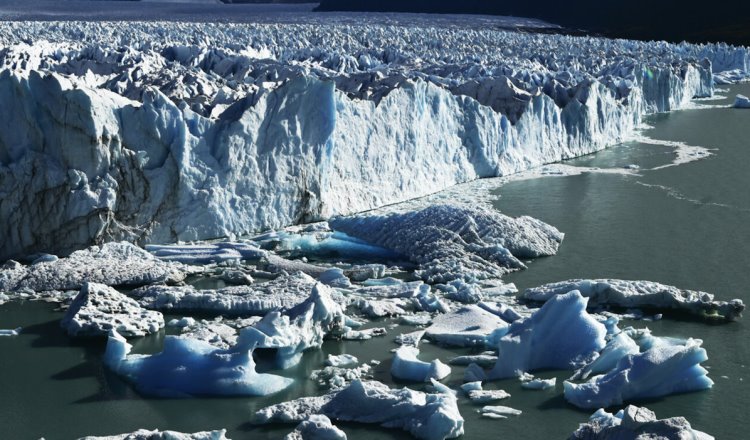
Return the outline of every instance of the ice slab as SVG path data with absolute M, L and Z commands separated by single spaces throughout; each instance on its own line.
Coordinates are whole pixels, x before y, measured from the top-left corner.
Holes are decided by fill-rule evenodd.
M 108 436 L 88 436 L 80 438 L 79 440 L 230 440 L 225 436 L 226 430 L 207 431 L 188 434 L 174 431 L 162 431 L 156 430 L 150 431 L 146 429 L 141 429 L 131 433 Z
M 375 381 L 354 381 L 347 387 L 337 392 L 321 397 L 300 399 L 261 409 L 256 414 L 257 423 L 266 423 L 300 421 L 312 414 L 324 414 L 333 420 L 380 424 L 385 427 L 402 429 L 409 432 L 416 438 L 428 440 L 440 440 L 460 437 L 463 433 L 463 419 L 458 410 L 456 397 L 451 393 L 430 394 L 412 390 L 408 388 L 392 389 L 386 385 Z
M 163 315 L 159 312 L 143 309 L 137 302 L 114 289 L 105 285 L 86 282 L 71 304 L 61 322 L 61 326 L 72 336 L 83 337 L 106 337 L 112 329 L 127 337 L 144 336 L 158 331 L 165 326 Z
M 394 355 L 391 366 L 391 374 L 395 379 L 418 382 L 428 382 L 432 379 L 442 380 L 451 373 L 451 368 L 443 363 L 438 359 L 428 362 L 420 361 L 417 357 L 419 354 L 419 349 L 414 346 L 404 345 L 397 349 Z
M 586 423 L 582 423 L 576 431 L 570 436 L 568 440 L 590 440 L 630 438 L 635 439 L 678 439 L 713 440 L 714 437 L 700 431 L 695 430 L 684 417 L 676 417 L 665 419 L 657 419 L 655 413 L 644 407 L 630 405 L 614 414 L 600 409 L 594 413 Z
M 432 325 L 426 328 L 426 337 L 442 344 L 464 347 L 471 346 L 486 346 L 498 339 L 507 332 L 509 326 L 505 321 L 475 305 L 461 307 L 456 311 L 434 317 Z
M 632 281 L 608 279 L 599 280 L 572 280 L 549 284 L 534 288 L 528 289 L 521 295 L 524 299 L 536 301 L 546 301 L 554 296 L 566 293 L 573 290 L 578 290 L 584 297 L 589 298 L 589 306 L 614 306 L 628 309 L 639 308 L 647 308 L 663 310 L 678 310 L 709 319 L 716 320 L 734 320 L 740 317 L 745 306 L 742 300 L 737 299 L 730 301 L 715 301 L 713 295 L 705 292 L 686 290 L 650 281 Z

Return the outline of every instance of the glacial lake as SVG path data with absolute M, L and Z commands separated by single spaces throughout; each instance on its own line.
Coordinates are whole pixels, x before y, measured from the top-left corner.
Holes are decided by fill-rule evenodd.
M 750 264 L 750 110 L 707 108 L 650 116 L 645 136 L 715 149 L 711 158 L 651 171 L 674 160 L 672 147 L 629 142 L 590 156 L 568 161 L 567 165 L 606 168 L 638 165 L 638 175 L 596 173 L 513 181 L 497 189 L 496 207 L 508 215 L 532 215 L 567 233 L 558 255 L 529 262 L 529 269 L 505 277 L 520 289 L 572 278 L 602 278 L 643 279 L 714 293 L 722 300 L 741 298 L 749 303 Z M 0 306 L 0 328 L 24 327 L 21 336 L 0 338 L 0 439 L 63 439 L 130 432 L 139 428 L 176 430 L 186 432 L 226 428 L 231 439 L 277 439 L 294 429 L 294 425 L 255 426 L 251 422 L 255 411 L 267 405 L 320 392 L 311 380 L 299 380 L 290 390 L 268 398 L 149 399 L 141 398 L 129 385 L 105 369 L 100 361 L 105 343 L 71 341 L 58 325 L 62 315 L 49 303 L 14 302 Z M 701 338 L 710 358 L 706 365 L 715 384 L 712 390 L 643 402 L 661 418 L 684 415 L 694 427 L 722 439 L 736 438 L 743 429 L 750 402 L 750 327 L 745 320 L 720 326 L 670 317 L 657 321 L 622 321 L 621 326 L 649 327 L 655 335 Z M 506 389 L 513 397 L 498 403 L 522 410 L 523 415 L 505 420 L 483 419 L 477 412 L 480 407 L 459 396 L 467 439 L 499 438 L 536 439 L 566 438 L 593 412 L 576 410 L 562 398 L 562 383 L 571 372 L 543 372 L 537 377 L 558 379 L 557 389 L 542 391 L 522 390 L 517 379 L 486 384 L 485 389 Z M 397 387 L 389 374 L 393 337 L 414 327 L 393 327 L 386 321 L 373 324 L 389 328 L 388 336 L 364 342 L 327 341 L 321 350 L 306 353 L 300 365 L 281 374 L 301 378 L 322 367 L 326 354 L 351 353 L 362 361 L 379 360 L 373 378 Z M 353 439 L 411 439 L 405 432 L 359 424 L 335 423 Z M 423 344 L 421 359 L 448 358 L 471 352 Z M 159 352 L 165 332 L 133 341 L 137 353 Z M 706 105 L 729 105 L 736 93 L 750 94 L 750 84 L 722 86 L 726 99 L 700 102 Z M 455 388 L 462 383 L 463 368 L 454 366 L 452 375 L 444 382 Z M 422 385 L 407 384 L 414 389 L 425 389 Z

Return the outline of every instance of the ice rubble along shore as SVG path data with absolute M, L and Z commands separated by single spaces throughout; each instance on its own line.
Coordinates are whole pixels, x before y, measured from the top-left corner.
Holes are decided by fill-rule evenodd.
M 351 213 L 410 199 L 478 178 L 503 175 L 599 150 L 629 136 L 645 114 L 678 109 L 694 97 L 712 94 L 712 62 L 723 71 L 736 71 L 730 79 L 748 73 L 747 50 L 721 45 L 700 46 L 519 33 L 483 28 L 385 25 L 376 21 L 356 26 L 334 20 L 323 23 L 312 17 L 310 23 L 233 25 L 168 23 L 2 23 L 0 60 L 0 127 L 13 127 L 0 132 L 0 234 L 5 238 L 0 250 L 0 260 L 40 252 L 63 254 L 107 240 L 123 239 L 141 244 L 224 237 Z

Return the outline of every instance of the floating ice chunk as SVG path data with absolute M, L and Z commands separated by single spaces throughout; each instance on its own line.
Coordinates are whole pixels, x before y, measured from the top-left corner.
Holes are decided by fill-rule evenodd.
M 300 423 L 293 432 L 287 435 L 284 440 L 346 440 L 347 436 L 343 431 L 333 425 L 328 417 L 321 415 L 311 415 L 308 419 Z
M 460 386 L 461 390 L 468 395 L 469 392 L 472 391 L 482 390 L 482 382 L 480 381 L 475 381 L 473 382 L 464 383 L 464 384 Z
M 478 381 L 481 382 L 487 379 L 487 376 L 483 368 L 475 363 L 470 363 L 464 371 L 464 382 L 474 382 Z
M 337 355 L 333 355 L 329 354 L 326 359 L 325 364 L 329 366 L 340 367 L 350 367 L 355 366 L 360 362 L 355 356 L 348 354 Z
M 184 318 L 176 319 L 177 318 L 170 320 L 167 324 L 167 326 L 172 327 L 176 327 L 180 328 L 189 327 L 195 325 L 196 323 L 195 319 L 191 317 L 182 317 Z
M 572 280 L 548 284 L 539 287 L 528 289 L 523 294 L 524 299 L 544 302 L 555 296 L 574 290 L 580 291 L 583 296 L 589 298 L 589 306 L 613 306 L 627 309 L 646 308 L 665 310 L 679 310 L 710 319 L 718 319 L 733 320 L 739 317 L 744 309 L 744 303 L 738 299 L 727 302 L 714 300 L 714 296 L 705 292 L 686 290 L 650 281 L 631 281 L 608 279 L 603 280 Z
M 491 278 L 498 278 L 510 271 L 525 267 L 518 258 L 529 258 L 555 254 L 564 235 L 552 227 L 530 217 L 511 218 L 503 215 L 493 209 L 460 207 L 447 205 L 436 205 L 414 212 L 336 218 L 328 222 L 332 228 L 406 256 L 420 267 L 416 272 L 424 280 L 430 282 L 448 282 L 458 279 L 473 281 Z
M 434 287 L 444 292 L 446 297 L 452 300 L 468 304 L 475 304 L 483 300 L 484 298 L 481 287 L 475 283 L 467 283 L 462 280 L 454 280 L 445 285 L 439 284 Z
M 5 336 L 18 336 L 21 332 L 23 327 L 19 327 L 15 329 L 0 329 L 0 337 Z
M 401 345 L 411 346 L 416 347 L 418 346 L 425 333 L 424 329 L 413 332 L 399 335 L 395 338 L 395 342 Z
M 467 394 L 469 398 L 472 402 L 481 404 L 499 400 L 507 399 L 512 396 L 504 390 L 483 390 L 470 390 Z
M 465 347 L 470 346 L 485 346 L 498 339 L 507 332 L 508 324 L 497 316 L 471 304 L 456 311 L 435 317 L 431 326 L 426 329 L 426 336 L 431 339 L 442 344 Z
M 80 438 L 79 440 L 230 440 L 225 436 L 226 430 L 221 430 L 200 432 L 189 434 L 172 431 L 161 431 L 155 430 L 151 431 L 142 429 L 131 433 L 109 436 L 88 436 Z
M 111 286 L 139 286 L 158 282 L 167 283 L 181 282 L 193 269 L 177 263 L 162 262 L 146 251 L 126 242 L 118 243 L 114 242 L 74 252 L 66 258 L 44 261 L 28 266 L 24 266 L 17 263 L 4 265 L 0 271 L 0 291 L 13 291 L 28 290 L 37 292 L 52 291 L 80 290 L 87 281 Z
M 322 273 L 317 280 L 331 287 L 340 288 L 348 288 L 352 287 L 351 281 L 345 275 L 343 270 L 339 268 L 331 268 Z
M 356 368 L 344 367 L 328 366 L 321 370 L 315 370 L 310 374 L 310 379 L 317 383 L 319 387 L 327 389 L 336 390 L 346 387 L 355 380 L 372 379 L 372 367 L 366 363 Z
M 294 307 L 306 300 L 315 282 L 313 278 L 300 272 L 289 275 L 283 275 L 271 281 L 250 286 L 232 286 L 219 289 L 199 290 L 192 286 L 164 286 L 160 285 L 144 287 L 131 292 L 130 296 L 137 298 L 142 305 L 147 308 L 174 312 L 189 312 L 218 313 L 228 315 L 263 315 L 272 310 Z
M 375 423 L 385 427 L 404 429 L 419 439 L 436 440 L 455 438 L 463 435 L 463 419 L 458 410 L 456 397 L 451 393 L 430 394 L 412 390 L 408 388 L 392 389 L 386 385 L 375 381 L 354 381 L 347 387 L 337 392 L 320 397 L 304 398 L 261 409 L 256 414 L 256 420 L 261 423 L 300 421 L 312 414 L 321 413 L 334 420 L 367 423 Z
M 567 401 L 581 408 L 597 408 L 618 405 L 630 400 L 660 397 L 672 394 L 709 389 L 714 383 L 707 377 L 707 372 L 700 364 L 708 359 L 705 349 L 701 348 L 701 341 L 690 339 L 686 341 L 666 340 L 655 341 L 654 345 L 639 354 L 627 355 L 619 360 L 615 368 L 605 374 L 592 377 L 588 382 L 577 384 L 568 381 L 564 382 L 564 394 Z
M 7 295 L 3 293 L 0 293 L 0 305 L 2 305 L 7 302 L 10 301 L 10 297 Z
M 525 389 L 540 390 L 544 390 L 548 389 L 555 388 L 556 384 L 556 378 L 545 379 L 547 380 L 541 379 L 536 378 L 531 380 L 526 381 L 522 381 L 521 387 Z
M 480 411 L 481 415 L 485 417 L 491 418 L 504 419 L 509 417 L 507 416 L 518 416 L 522 414 L 523 411 L 512 408 L 505 406 L 484 406 Z
M 186 339 L 170 336 L 165 337 L 163 352 L 148 356 L 129 354 L 132 347 L 115 331 L 111 331 L 104 357 L 104 363 L 112 370 L 132 382 L 138 391 L 144 394 L 165 397 L 183 397 L 209 395 L 263 396 L 275 393 L 287 388 L 293 383 L 293 379 L 270 374 L 256 373 L 252 353 L 253 347 L 238 345 L 227 350 L 219 349 L 205 342 L 191 339 Z
M 403 315 L 407 313 L 400 305 L 405 305 L 399 301 L 390 299 L 384 300 L 369 300 L 361 299 L 354 301 L 354 305 L 365 315 L 371 318 L 380 318 L 388 316 L 394 316 Z
M 119 334 L 129 337 L 142 336 L 157 332 L 164 327 L 164 319 L 161 313 L 144 309 L 134 300 L 105 285 L 94 283 L 84 283 L 79 293 L 71 304 L 61 322 L 61 326 L 72 336 L 105 337 L 109 334 L 110 330 L 116 330 Z
M 496 315 L 505 321 L 511 323 L 516 321 L 522 318 L 522 315 L 520 314 L 514 309 L 506 304 L 500 303 L 491 303 L 482 301 L 477 305 L 487 311 Z
M 498 345 L 498 362 L 488 375 L 492 380 L 516 376 L 516 371 L 532 371 L 540 369 L 569 369 L 575 361 L 590 357 L 605 346 L 606 327 L 586 312 L 587 300 L 576 290 L 563 295 L 555 296 L 529 318 L 511 324 L 507 334 L 500 339 Z
M 714 440 L 712 436 L 700 431 L 694 430 L 686 419 L 682 417 L 675 417 L 667 419 L 657 419 L 655 414 L 646 408 L 629 405 L 624 409 L 612 414 L 600 409 L 593 414 L 587 423 L 580 424 L 579 428 L 570 436 L 568 440 L 641 439 L 677 439 Z
M 374 337 L 379 337 L 383 336 L 387 334 L 387 329 L 379 327 L 374 327 L 376 328 L 362 329 L 361 330 L 349 329 L 345 330 L 340 336 L 343 340 L 368 340 Z
M 438 359 L 428 363 L 417 359 L 419 353 L 419 349 L 413 346 L 404 345 L 395 351 L 391 367 L 391 375 L 396 379 L 419 382 L 427 382 L 431 379 L 441 380 L 450 374 L 451 368 L 443 363 Z
M 733 106 L 735 108 L 750 108 L 750 98 L 740 94 L 738 94 L 735 99 Z
M 414 314 L 410 314 L 404 315 L 400 317 L 400 322 L 407 325 L 422 326 L 429 325 L 432 321 L 432 316 L 428 313 L 416 313 Z

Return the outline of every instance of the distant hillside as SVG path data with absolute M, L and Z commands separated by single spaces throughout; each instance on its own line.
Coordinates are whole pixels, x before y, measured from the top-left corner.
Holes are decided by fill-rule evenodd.
M 533 1 L 503 0 L 322 0 L 317 10 L 322 11 L 382 11 L 449 13 L 465 13 L 520 16 L 540 19 L 571 28 L 583 29 L 613 37 L 701 42 L 710 41 L 725 41 L 735 44 L 750 45 L 750 1 L 720 0 L 709 2 L 697 2 L 689 0 L 632 0 L 625 2 L 594 0 L 537 0 Z

